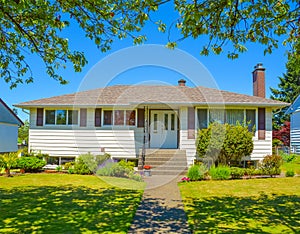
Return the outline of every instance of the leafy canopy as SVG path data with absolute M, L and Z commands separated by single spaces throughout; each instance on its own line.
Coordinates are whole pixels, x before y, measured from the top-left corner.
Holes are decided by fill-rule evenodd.
M 286 1 L 282 0 L 202 0 L 195 1 L 185 0 L 147 0 L 143 1 L 131 0 L 126 1 L 110 0 L 99 0 L 95 1 L 87 0 L 60 0 L 56 1 L 44 0 L 0 0 L 0 75 L 12 88 L 23 82 L 28 83 L 33 82 L 33 75 L 31 69 L 30 54 L 38 55 L 44 63 L 47 74 L 52 78 L 58 80 L 62 85 L 68 81 L 60 75 L 58 70 L 71 64 L 76 72 L 80 72 L 82 68 L 87 62 L 83 52 L 70 50 L 68 38 L 64 37 L 65 29 L 71 26 L 78 27 L 84 31 L 85 36 L 93 40 L 102 52 L 109 50 L 114 40 L 129 37 L 133 39 L 134 45 L 146 41 L 146 36 L 141 34 L 141 30 L 147 21 L 154 23 L 160 32 L 168 32 L 169 41 L 168 47 L 173 48 L 182 40 L 191 37 L 196 39 L 204 35 L 206 40 L 203 44 L 199 46 L 201 54 L 207 55 L 211 52 L 218 54 L 224 51 L 224 46 L 229 45 L 232 50 L 227 51 L 227 56 L 232 59 L 237 58 L 239 53 L 247 51 L 246 42 L 260 43 L 265 46 L 264 53 L 271 53 L 273 49 L 278 47 L 279 39 L 284 38 L 284 45 L 291 44 L 292 48 L 299 37 L 299 18 L 300 12 L 299 1 L 293 0 Z M 166 4 L 173 11 L 178 12 L 178 16 L 169 26 L 160 21 L 154 22 L 150 19 L 152 13 L 159 10 L 161 6 Z M 297 52 L 289 51 L 290 56 L 297 60 Z M 173 39 L 173 35 L 178 35 L 179 31 L 179 38 Z

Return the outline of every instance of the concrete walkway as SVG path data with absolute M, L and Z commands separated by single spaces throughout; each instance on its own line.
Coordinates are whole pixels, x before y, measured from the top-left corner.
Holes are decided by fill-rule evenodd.
M 142 201 L 138 208 L 133 222 L 130 228 L 128 233 L 191 233 L 188 226 L 187 221 L 186 215 L 183 209 L 183 205 L 177 183 L 181 178 L 183 176 L 170 176 L 154 175 L 149 177 L 145 177 L 145 181 L 147 184 L 146 188 L 144 192 Z

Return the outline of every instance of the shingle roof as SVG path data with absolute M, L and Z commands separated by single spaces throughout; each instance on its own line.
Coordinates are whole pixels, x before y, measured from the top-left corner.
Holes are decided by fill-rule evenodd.
M 279 108 L 290 104 L 279 101 L 241 94 L 204 87 L 172 86 L 152 85 L 136 86 L 116 85 L 97 89 L 46 98 L 20 103 L 15 106 L 24 108 L 50 106 L 83 106 L 134 105 L 141 103 L 150 104 L 158 103 L 171 104 L 213 105 L 238 105 L 270 107 Z

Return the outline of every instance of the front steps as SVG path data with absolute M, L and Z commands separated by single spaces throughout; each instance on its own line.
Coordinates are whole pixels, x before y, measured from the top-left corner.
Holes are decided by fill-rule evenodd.
M 187 165 L 186 152 L 185 150 L 171 149 L 146 149 L 145 152 L 145 161 L 144 165 L 150 165 L 151 167 L 151 175 L 176 175 L 185 174 L 187 170 Z M 143 170 L 142 165 L 142 152 L 140 152 L 139 160 L 138 165 L 139 170 Z

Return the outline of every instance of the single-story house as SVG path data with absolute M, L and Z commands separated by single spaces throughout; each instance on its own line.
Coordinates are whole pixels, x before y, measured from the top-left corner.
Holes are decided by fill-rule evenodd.
M 19 126 L 23 125 L 23 123 L 19 118 L 7 105 L 0 97 L 0 153 L 4 153 L 17 151 L 18 149 L 18 130 Z
M 254 138 L 254 151 L 246 160 L 261 160 L 264 156 L 272 153 L 272 110 L 287 106 L 287 103 L 265 98 L 265 68 L 258 64 L 253 72 L 253 80 L 254 96 L 246 95 L 204 87 L 187 87 L 183 79 L 178 81 L 178 86 L 148 85 L 138 85 L 134 86 L 118 85 L 36 100 L 21 103 L 16 106 L 30 111 L 29 149 L 42 152 L 63 159 L 70 157 L 75 157 L 80 154 L 89 152 L 95 154 L 105 151 L 115 158 L 123 158 L 130 159 L 137 158 L 140 153 L 141 149 L 179 149 L 185 152 L 188 165 L 192 164 L 196 154 L 195 140 L 198 129 L 206 128 L 210 122 L 216 121 L 234 124 L 238 121 L 251 121 L 251 125 L 256 127 Z
M 300 154 L 300 95 L 299 95 L 291 106 L 287 109 L 286 114 L 290 114 L 290 143 L 291 149 L 293 149 L 295 153 Z

